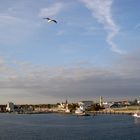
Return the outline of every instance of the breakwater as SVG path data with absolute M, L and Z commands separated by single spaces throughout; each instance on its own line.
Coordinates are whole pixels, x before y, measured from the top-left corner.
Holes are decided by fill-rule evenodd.
M 125 115 L 132 115 L 133 113 L 134 112 L 126 111 L 91 111 L 93 112 L 89 112 L 94 115 L 101 114 L 115 114 L 118 115 L 116 114 Z

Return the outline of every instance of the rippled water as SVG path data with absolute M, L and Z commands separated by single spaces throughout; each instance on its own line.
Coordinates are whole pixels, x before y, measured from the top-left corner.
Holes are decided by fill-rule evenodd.
M 0 114 L 0 140 L 140 140 L 140 119 L 133 118 L 132 116 L 118 115 L 102 115 L 83 117 L 78 117 L 70 115 L 52 114 L 25 115 L 23 114 L 19 115 L 13 114 Z

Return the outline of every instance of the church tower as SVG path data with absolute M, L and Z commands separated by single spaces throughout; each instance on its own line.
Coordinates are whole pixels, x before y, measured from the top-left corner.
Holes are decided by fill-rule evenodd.
M 100 105 L 102 108 L 103 104 L 103 98 L 104 97 L 100 96 Z

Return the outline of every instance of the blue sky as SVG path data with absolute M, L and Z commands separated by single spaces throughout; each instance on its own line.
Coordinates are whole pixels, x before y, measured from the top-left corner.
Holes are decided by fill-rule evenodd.
M 70 101 L 75 101 L 89 99 L 95 100 L 102 96 L 106 99 L 123 98 L 121 99 L 135 98 L 139 97 L 140 87 L 140 60 L 139 52 L 140 54 L 140 15 L 139 10 L 140 0 L 73 0 L 69 1 L 63 0 L 16 0 L 12 1 L 7 0 L 1 1 L 0 10 L 0 97 L 1 95 L 0 103 L 7 103 L 8 101 L 12 101 L 16 103 L 49 103 L 62 101 L 66 99 Z M 43 19 L 45 17 L 49 17 L 58 21 L 58 24 L 50 23 Z

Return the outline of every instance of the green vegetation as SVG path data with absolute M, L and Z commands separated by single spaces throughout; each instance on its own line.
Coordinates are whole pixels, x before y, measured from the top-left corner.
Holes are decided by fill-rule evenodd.
M 94 104 L 88 109 L 85 110 L 88 111 L 97 111 L 105 109 L 103 108 L 105 107 L 101 107 L 97 102 L 96 104 Z

